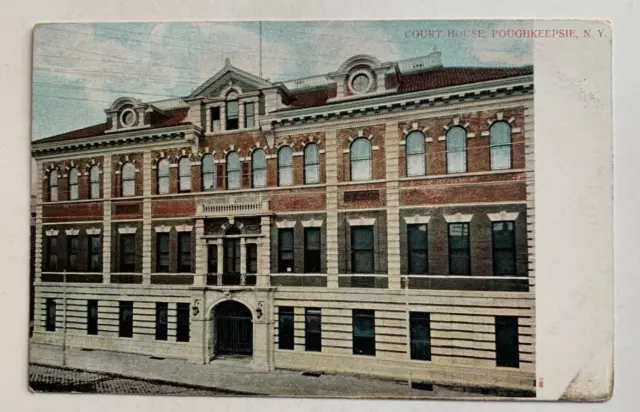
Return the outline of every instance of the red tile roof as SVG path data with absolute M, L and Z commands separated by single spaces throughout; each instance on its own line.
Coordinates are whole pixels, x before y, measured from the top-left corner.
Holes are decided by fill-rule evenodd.
M 387 75 L 386 82 L 388 88 L 398 87 L 398 93 L 406 93 L 501 79 L 532 74 L 534 70 L 530 67 L 514 68 L 480 68 L 449 67 L 445 68 L 430 69 L 415 73 L 401 74 L 397 77 L 393 75 Z M 336 88 L 319 88 L 311 90 L 305 90 L 291 93 L 294 98 L 289 108 L 278 110 L 278 112 L 325 105 L 328 99 L 336 96 Z M 107 123 L 99 124 L 34 141 L 34 144 L 58 142 L 106 135 Z M 153 129 L 157 129 L 189 123 L 186 119 L 188 112 L 186 107 L 165 112 L 170 116 L 153 125 Z M 108 135 L 116 135 L 122 132 L 115 132 Z
M 107 122 L 72 131 L 60 134 L 34 141 L 34 144 L 58 142 L 93 137 L 98 137 L 106 134 L 107 126 Z M 168 117 L 159 121 L 153 125 L 151 130 L 180 125 L 181 124 L 188 124 L 189 122 L 185 120 L 188 113 L 188 108 L 179 108 L 181 109 L 168 110 L 164 112 L 167 113 Z M 108 133 L 108 135 L 115 135 L 127 131 L 125 128 L 123 131 Z
M 528 67 L 516 68 L 482 68 L 449 67 L 445 68 L 430 69 L 419 72 L 402 74 L 397 77 L 393 75 L 387 75 L 386 82 L 389 88 L 398 87 L 398 93 L 405 93 L 435 89 L 452 86 L 482 82 L 532 74 L 534 69 Z M 278 110 L 278 112 L 325 105 L 327 99 L 336 96 L 336 88 L 326 88 L 309 91 L 293 92 L 295 99 L 289 108 Z

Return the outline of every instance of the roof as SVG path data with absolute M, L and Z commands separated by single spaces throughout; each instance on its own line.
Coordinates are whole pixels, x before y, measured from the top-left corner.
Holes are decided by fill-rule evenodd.
M 106 133 L 107 128 L 107 124 L 106 122 L 98 124 L 45 138 L 34 141 L 32 144 L 51 143 L 93 137 L 98 137 L 104 135 L 117 135 L 117 134 L 129 131 L 129 129 L 123 129 L 117 132 Z M 164 112 L 169 116 L 152 125 L 152 129 L 157 129 L 191 123 L 185 120 L 188 114 L 188 108 L 179 108 L 181 109 L 168 110 Z
M 388 74 L 386 78 L 386 84 L 388 88 L 398 87 L 398 94 L 442 88 L 452 86 L 475 83 L 533 74 L 532 67 L 507 68 L 461 67 L 442 67 L 416 72 L 396 75 Z M 294 98 L 290 107 L 278 110 L 280 112 L 291 110 L 321 106 L 326 104 L 327 99 L 336 96 L 336 87 L 326 87 L 321 89 L 305 90 L 292 93 Z
M 533 67 L 506 68 L 484 67 L 438 67 L 416 72 L 400 74 L 387 74 L 386 83 L 388 88 L 398 87 L 398 94 L 442 88 L 451 86 L 475 83 L 533 74 Z M 332 86 L 326 86 L 292 92 L 291 107 L 277 110 L 279 112 L 325 105 L 328 99 L 336 97 L 336 88 Z M 117 132 L 107 133 L 107 122 L 37 140 L 33 144 L 51 143 L 107 135 L 115 135 L 128 131 L 128 128 Z M 152 129 L 157 129 L 191 123 L 186 120 L 188 113 L 188 107 L 179 107 L 164 111 L 169 116 L 152 125 Z

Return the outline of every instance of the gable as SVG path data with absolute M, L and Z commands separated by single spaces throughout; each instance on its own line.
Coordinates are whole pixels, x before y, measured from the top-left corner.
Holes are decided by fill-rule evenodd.
M 237 68 L 231 65 L 227 58 L 224 68 L 217 73 L 196 89 L 187 98 L 214 97 L 219 97 L 222 92 L 231 85 L 235 85 L 242 89 L 242 93 L 249 92 L 272 86 L 272 84 L 266 80 Z
M 197 97 L 219 97 L 222 92 L 231 86 L 239 87 L 243 93 L 251 92 L 259 90 L 259 86 L 252 82 L 250 82 L 233 72 L 227 72 L 218 80 L 202 91 Z

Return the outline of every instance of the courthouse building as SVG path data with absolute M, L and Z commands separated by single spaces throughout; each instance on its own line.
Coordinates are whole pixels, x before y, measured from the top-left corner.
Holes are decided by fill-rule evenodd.
M 35 316 L 32 342 L 98 349 L 184 359 L 213 366 L 218 358 L 245 356 L 253 368 L 348 373 L 441 384 L 535 390 L 533 68 L 443 67 L 439 51 L 427 56 L 385 63 L 369 55 L 355 55 L 330 73 L 275 83 L 234 67 L 228 59 L 221 70 L 185 98 L 151 102 L 129 97 L 118 98 L 105 111 L 105 122 L 33 142 L 32 154 L 37 164 L 35 235 Z

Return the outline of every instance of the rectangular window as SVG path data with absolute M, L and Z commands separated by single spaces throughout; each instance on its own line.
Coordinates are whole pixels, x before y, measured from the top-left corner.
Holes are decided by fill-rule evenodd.
M 496 366 L 519 368 L 518 318 L 513 316 L 498 316 L 495 318 L 496 338 Z
M 98 335 L 98 300 L 87 300 L 87 334 L 92 335 Z
M 45 330 L 49 332 L 55 332 L 56 328 L 56 301 L 52 298 L 47 298 L 45 306 L 46 313 L 45 322 Z
M 208 254 L 207 269 L 207 273 L 213 274 L 217 274 L 218 272 L 218 254 L 217 245 L 208 245 Z
M 220 131 L 220 119 L 221 121 L 220 112 L 220 107 L 212 107 L 211 110 L 211 123 L 210 130 L 214 132 L 216 132 Z
M 191 273 L 191 232 L 178 232 L 178 272 L 185 273 Z
M 78 236 L 67 236 L 67 271 L 78 271 L 78 263 L 77 259 L 78 255 Z
M 170 256 L 170 244 L 169 233 L 156 233 L 156 272 L 164 273 L 169 272 Z
M 133 336 L 133 302 L 129 301 L 119 301 L 119 337 L 129 337 L 129 338 Z
M 360 310 L 354 309 L 352 313 L 353 335 L 353 354 L 375 356 L 376 352 L 375 337 L 375 312 L 372 310 Z
M 239 128 L 239 110 L 238 101 L 228 101 L 226 104 L 226 130 L 235 130 Z
M 431 348 L 430 325 L 430 314 L 423 312 L 410 312 L 410 343 L 411 359 L 422 360 L 431 360 Z
M 352 273 L 374 273 L 374 240 L 373 227 L 369 226 L 357 226 L 351 228 L 351 241 Z
M 57 236 L 47 236 L 47 262 L 48 270 L 53 271 L 57 271 L 58 269 L 57 242 Z
M 161 340 L 166 341 L 168 337 L 168 304 L 165 302 L 156 302 L 155 325 L 155 340 Z
M 119 246 L 120 248 L 120 272 L 134 272 L 136 267 L 136 238 L 135 234 L 119 234 L 120 242 Z
M 281 273 L 293 272 L 294 266 L 294 228 L 278 229 L 278 271 Z
M 190 328 L 190 314 L 189 312 L 190 308 L 189 303 L 177 303 L 177 316 L 176 337 L 176 341 L 181 342 L 189 342 Z
M 102 268 L 101 267 L 101 257 L 102 253 L 101 240 L 100 235 L 91 235 L 88 237 L 89 249 L 89 257 L 88 255 L 89 263 L 89 271 L 94 272 L 100 272 Z
M 321 321 L 321 309 L 317 308 L 306 308 L 305 313 L 305 351 L 311 351 L 320 352 L 322 348 Z
M 470 248 L 469 227 L 469 223 L 451 223 L 448 225 L 449 235 L 449 271 L 451 274 L 464 275 L 470 274 Z
M 411 224 L 407 225 L 408 257 L 408 272 L 411 274 L 428 274 L 428 229 L 426 224 Z
M 493 269 L 495 275 L 516 275 L 516 261 L 515 238 L 515 222 L 511 221 L 503 221 L 501 222 L 492 222 Z
M 321 229 L 316 227 L 304 228 L 304 269 L 305 273 L 317 273 L 321 272 Z
M 278 318 L 278 349 L 287 349 L 291 350 L 294 349 L 294 311 L 293 307 L 279 307 Z
M 258 260 L 257 245 L 255 244 L 246 244 L 246 273 L 253 274 L 257 273 L 257 264 Z
M 245 103 L 245 115 L 244 119 L 245 123 L 245 128 L 253 128 L 255 125 L 255 120 L 254 103 Z

